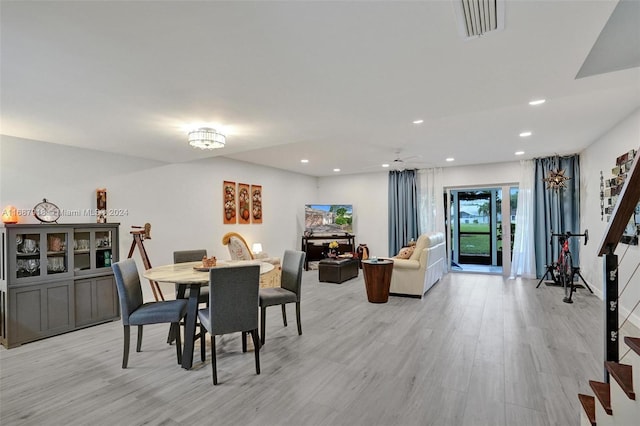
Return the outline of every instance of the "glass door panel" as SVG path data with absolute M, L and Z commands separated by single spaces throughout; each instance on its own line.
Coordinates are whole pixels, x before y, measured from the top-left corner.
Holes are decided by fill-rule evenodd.
M 91 269 L 91 235 L 89 231 L 74 232 L 74 241 L 73 245 L 74 249 L 74 271 L 76 272 Z
M 95 236 L 96 258 L 96 268 L 107 268 L 111 267 L 112 255 L 112 238 L 111 231 L 96 231 Z
M 40 246 L 41 242 L 39 233 L 25 233 L 16 235 L 16 278 L 26 278 L 40 275 Z
M 46 258 L 46 271 L 47 275 L 64 273 L 68 272 L 68 259 L 67 254 L 68 240 L 67 233 L 47 233 L 46 236 L 47 245 Z

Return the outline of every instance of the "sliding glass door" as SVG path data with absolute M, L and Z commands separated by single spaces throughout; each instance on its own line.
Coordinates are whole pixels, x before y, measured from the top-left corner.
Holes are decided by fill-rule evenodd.
M 453 270 L 466 270 L 478 272 L 483 272 L 501 273 L 503 264 L 510 261 L 511 255 L 512 238 L 515 226 L 515 212 L 517 196 L 517 187 L 503 186 L 504 187 L 463 189 L 451 190 L 450 205 L 451 242 Z M 508 193 L 508 202 L 503 207 L 503 193 Z M 508 251 L 505 256 L 502 249 L 506 247 Z

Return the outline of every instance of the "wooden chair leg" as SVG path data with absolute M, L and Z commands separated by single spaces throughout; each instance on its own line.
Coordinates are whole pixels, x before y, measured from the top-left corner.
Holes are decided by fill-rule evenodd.
M 283 304 L 281 305 L 282 311 L 283 323 L 285 327 L 287 327 L 287 323 L 286 312 L 285 304 Z
M 266 307 L 264 306 L 262 307 L 261 308 L 261 332 L 260 336 L 261 340 L 261 344 L 264 345 L 265 341 L 266 325 Z
M 137 352 L 141 352 L 142 339 L 143 335 L 143 327 L 142 325 L 138 325 L 137 342 L 136 350 Z
M 301 335 L 302 335 L 301 321 L 300 306 L 300 302 L 296 302 L 296 315 L 298 330 L 298 334 Z
M 215 337 L 212 333 L 211 338 L 212 361 L 211 363 L 212 367 L 213 385 L 217 385 L 218 383 L 217 375 L 216 356 L 216 352 Z
M 172 326 L 175 324 L 175 338 L 176 344 L 177 358 L 178 364 L 182 364 L 182 348 L 181 335 L 179 323 L 173 323 Z
M 124 344 L 123 357 L 122 368 L 126 370 L 128 363 L 129 352 L 130 340 L 130 326 L 125 324 L 124 329 Z
M 253 340 L 254 345 L 255 361 L 256 370 L 256 374 L 260 374 L 260 361 L 259 357 L 260 345 L 259 340 L 258 331 L 259 330 L 255 329 L 251 331 L 251 335 Z

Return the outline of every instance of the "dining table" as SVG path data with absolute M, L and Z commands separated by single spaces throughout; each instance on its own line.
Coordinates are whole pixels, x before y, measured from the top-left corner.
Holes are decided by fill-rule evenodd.
M 145 270 L 143 274 L 144 278 L 158 282 L 170 282 L 178 285 L 176 298 L 183 298 L 188 287 L 189 292 L 185 322 L 184 343 L 182 365 L 183 369 L 191 369 L 193 362 L 194 345 L 196 333 L 196 322 L 199 302 L 200 286 L 209 285 L 209 268 L 204 268 L 201 261 L 163 265 Z M 260 265 L 260 275 L 267 274 L 275 268 L 273 264 L 256 260 L 217 260 L 215 268 L 230 267 L 241 267 L 251 265 Z

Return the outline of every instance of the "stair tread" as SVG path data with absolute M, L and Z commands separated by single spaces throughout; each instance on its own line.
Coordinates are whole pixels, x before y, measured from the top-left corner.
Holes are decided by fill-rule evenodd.
M 632 370 L 632 366 L 624 364 L 613 362 L 605 362 L 605 366 L 610 374 L 614 378 L 621 388 L 630 399 L 635 400 L 635 395 L 633 387 Z
M 592 426 L 596 426 L 595 409 L 595 398 L 592 396 L 582 394 L 578 394 L 578 397 Z
M 603 408 L 607 414 L 612 415 L 611 401 L 610 394 L 610 384 L 591 380 L 590 379 L 589 383 L 596 396 Z
M 634 351 L 640 356 L 640 338 L 634 337 L 626 337 L 625 336 L 624 341 L 628 347 L 629 347 Z

